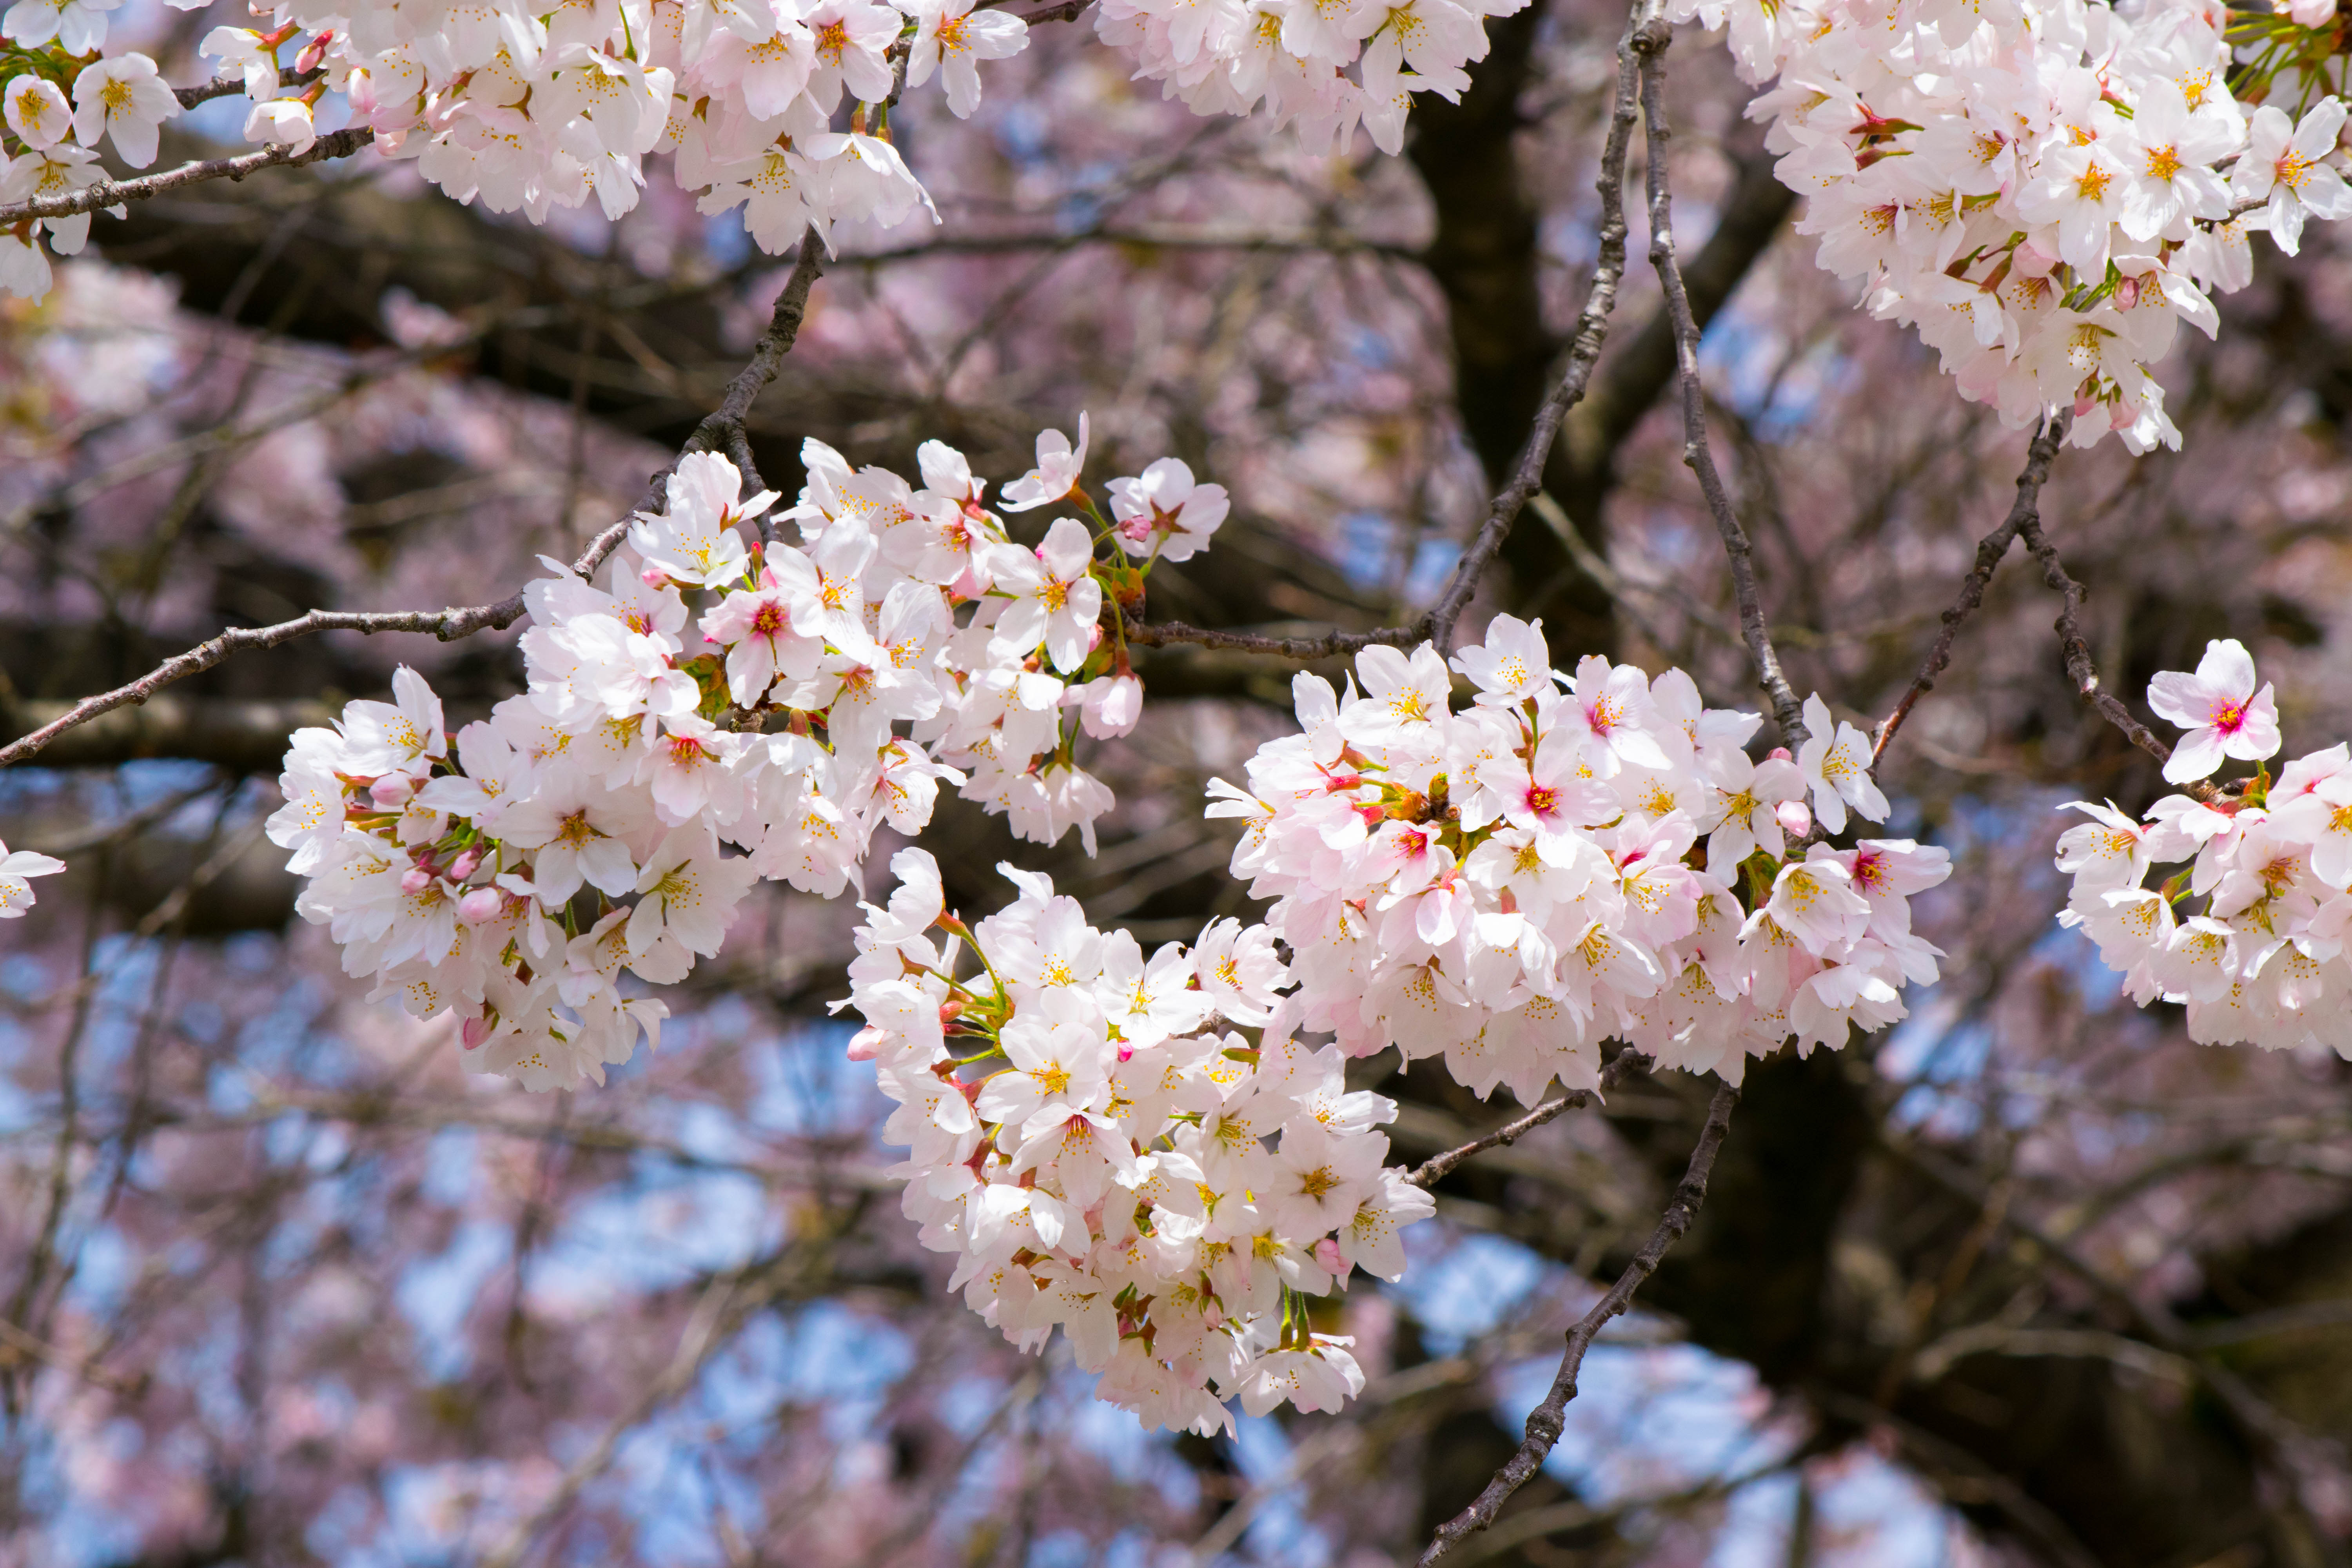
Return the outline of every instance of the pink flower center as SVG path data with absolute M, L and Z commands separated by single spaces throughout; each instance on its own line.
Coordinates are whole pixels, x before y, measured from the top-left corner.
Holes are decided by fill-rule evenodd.
M 2245 708 L 2242 702 L 2233 700 L 2213 703 L 2209 715 L 2211 726 L 2225 734 L 2233 735 L 2243 726 L 2245 720 Z

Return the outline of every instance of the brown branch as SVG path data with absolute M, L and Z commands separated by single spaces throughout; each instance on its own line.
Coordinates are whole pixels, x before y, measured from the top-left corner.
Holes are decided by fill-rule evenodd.
M 1633 43 L 1641 57 L 1651 260 L 1659 277 L 1675 334 L 1676 364 L 1681 384 L 1685 427 L 1684 463 L 1695 473 L 1726 549 L 1735 587 L 1740 626 L 1786 744 L 1799 747 L 1808 737 L 1800 704 L 1783 671 L 1760 605 L 1750 543 L 1714 463 L 1706 427 L 1705 399 L 1696 355 L 1700 336 L 1677 258 L 1672 230 L 1667 148 L 1671 136 L 1664 102 L 1664 57 L 1673 37 L 1670 26 L 1654 17 L 1641 28 Z
M 46 747 L 42 765 L 55 767 L 113 766 L 140 758 L 168 757 L 215 763 L 239 773 L 277 773 L 293 730 L 331 722 L 333 710 L 313 700 L 272 700 L 192 698 L 168 693 L 142 706 L 122 708 L 84 723 Z M 52 722 L 70 711 L 70 703 L 10 700 L 0 695 L 0 741 L 7 741 Z
M 1527 1419 L 1525 1440 L 1470 1507 L 1443 1525 L 1419 1560 L 1419 1568 L 1427 1568 L 1492 1521 L 1504 1503 L 1541 1465 L 1563 1430 L 1566 1405 L 1575 1398 L 1581 1361 L 1601 1328 L 1629 1308 L 1636 1289 L 1654 1272 L 1666 1253 L 1688 1229 L 1705 1199 L 1710 1172 L 1722 1144 L 1740 1090 L 1728 1084 L 1718 1084 L 1685 1173 L 1648 1240 L 1603 1298 L 1569 1331 L 1561 1363 L 1545 1399 Z
M 268 167 L 295 167 L 352 154 L 373 141 L 373 131 L 361 125 L 324 134 L 299 153 L 282 144 L 260 152 L 225 158 L 190 162 L 176 168 L 119 182 L 103 180 L 75 192 L 0 205 L 0 228 L 27 220 L 68 216 L 152 197 L 188 185 L 223 178 L 238 180 Z
M 1872 756 L 1873 770 L 1917 700 L 1930 689 L 1949 663 L 1952 647 L 1961 624 L 1979 607 L 1995 570 L 2021 529 L 2038 521 L 2038 496 L 2072 422 L 2072 409 L 2062 409 L 2054 420 L 2044 420 L 2031 441 L 2026 464 L 2017 479 L 2014 503 L 2004 521 L 1979 542 L 1973 564 L 1953 605 L 1942 613 L 1942 627 L 1916 678 L 1877 731 Z
M 2068 677 L 2078 693 L 2138 747 L 2161 762 L 2169 760 L 2172 749 L 2137 719 L 2120 700 L 2103 687 L 2080 627 L 2080 612 L 2087 590 L 2067 574 L 2035 517 L 2022 521 L 2019 531 L 2029 550 L 2042 564 L 2046 584 L 2062 595 L 2062 608 L 2053 626 L 2059 635 Z
M 241 94 L 246 91 L 246 82 L 242 74 L 219 77 L 200 84 L 174 89 L 174 96 L 183 110 L 191 110 L 205 102 L 219 98 Z M 306 87 L 325 74 L 322 68 L 314 68 L 310 71 L 298 73 L 290 68 L 280 68 L 279 85 L 281 89 Z
M 125 705 L 142 703 L 167 685 L 213 668 L 238 651 L 275 646 L 327 630 L 431 634 L 444 642 L 510 625 L 523 615 L 524 598 L 520 590 L 500 601 L 465 608 L 401 612 L 344 612 L 318 609 L 274 626 L 231 629 L 167 660 L 130 684 L 79 700 L 61 716 L 0 749 L 0 768 L 37 752 L 58 735 Z M 822 272 L 822 247 L 804 236 L 795 268 L 773 308 L 771 321 L 749 361 L 730 384 L 718 408 L 701 421 L 680 450 L 682 455 L 721 447 L 740 431 L 753 402 L 774 379 L 804 317 L 808 293 Z M 573 565 L 583 576 L 592 574 L 625 538 L 634 518 L 625 517 L 596 535 Z M 674 462 L 653 476 L 641 509 L 652 510 L 661 504 L 662 482 L 676 467 Z
M 1408 1184 L 1427 1188 L 1474 1156 L 1492 1148 L 1509 1145 L 1526 1133 L 1551 1121 L 1567 1110 L 1585 1107 L 1637 1071 L 1648 1071 L 1653 1059 L 1637 1050 L 1624 1049 L 1602 1068 L 1596 1089 L 1579 1089 L 1545 1101 L 1533 1110 L 1490 1132 L 1424 1162 L 1403 1178 Z
M 1173 621 L 1144 623 L 1129 617 L 1125 627 L 1126 640 L 1132 645 L 1149 647 L 1185 645 L 1271 656 L 1306 662 L 1348 655 L 1378 645 L 1400 646 L 1421 639 L 1426 633 L 1426 621 L 1360 632 L 1335 631 L 1314 637 L 1277 637 L 1217 628 L 1205 628 Z

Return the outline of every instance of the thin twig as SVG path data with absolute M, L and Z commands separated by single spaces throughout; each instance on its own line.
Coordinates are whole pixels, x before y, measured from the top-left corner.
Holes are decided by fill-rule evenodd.
M 0 205 L 0 228 L 27 220 L 68 216 L 154 196 L 191 184 L 224 178 L 237 180 L 268 167 L 294 167 L 349 155 L 373 142 L 373 130 L 360 125 L 320 136 L 309 148 L 298 153 L 285 145 L 275 145 L 262 152 L 225 158 L 190 162 L 176 168 L 123 181 L 102 180 L 76 192 Z
M 273 647 L 322 631 L 427 633 L 446 641 L 513 624 L 524 613 L 524 596 L 520 590 L 501 601 L 463 608 L 400 612 L 346 612 L 315 609 L 289 621 L 260 627 L 233 628 L 169 659 L 124 687 L 81 700 L 63 715 L 0 749 L 0 768 L 34 755 L 57 736 L 113 709 L 144 701 L 165 686 L 212 668 L 240 650 Z M 740 430 L 753 403 L 776 376 L 804 318 L 809 291 L 822 272 L 822 246 L 804 236 L 795 268 L 773 308 L 771 322 L 743 370 L 732 380 L 718 408 L 698 424 L 681 449 L 681 456 L 723 447 Z M 626 535 L 634 516 L 621 519 L 595 536 L 572 566 L 581 576 L 591 575 Z M 641 509 L 650 510 L 660 506 L 663 481 L 676 468 L 675 461 L 653 476 Z
M 1723 1142 L 1740 1090 L 1728 1084 L 1718 1084 L 1685 1173 L 1650 1237 L 1603 1298 L 1570 1330 L 1562 1359 L 1549 1393 L 1527 1420 L 1525 1439 L 1469 1508 L 1442 1526 L 1419 1560 L 1419 1568 L 1427 1568 L 1492 1521 L 1502 1506 L 1539 1468 L 1564 1428 L 1566 1405 L 1575 1398 L 1580 1363 L 1596 1336 L 1610 1321 L 1627 1310 L 1637 1289 L 1654 1272 L 1666 1253 L 1688 1229 L 1705 1198 L 1709 1175 Z
M 174 89 L 174 97 L 183 110 L 191 110 L 205 102 L 219 98 L 241 94 L 247 91 L 246 80 L 242 73 L 219 77 L 200 84 Z M 278 79 L 281 89 L 305 88 L 326 74 L 322 67 L 299 73 L 290 68 L 281 67 Z
M 1872 756 L 1873 769 L 1917 700 L 1930 689 L 1949 663 L 1953 645 L 1961 624 L 1980 606 L 1993 573 L 2021 529 L 2038 521 L 2038 497 L 2072 421 L 2072 409 L 2062 409 L 2054 419 L 2042 422 L 2030 444 L 2026 464 L 2017 479 L 2015 500 L 2004 521 L 1979 542 L 1973 564 L 1953 605 L 1942 613 L 1942 627 L 1916 678 L 1877 731 Z
M 1627 1048 L 1602 1068 L 1596 1089 L 1579 1089 L 1547 1101 L 1493 1131 L 1429 1159 L 1402 1178 L 1412 1185 L 1428 1187 L 1478 1153 L 1496 1147 L 1510 1145 L 1526 1133 L 1551 1121 L 1569 1110 L 1583 1108 L 1637 1071 L 1648 1071 L 1653 1060 L 1642 1052 Z
M 2060 637 L 2068 677 L 2078 693 L 2139 748 L 2160 761 L 2169 761 L 2172 749 L 2137 719 L 2121 700 L 2101 684 L 2080 626 L 2080 612 L 2087 590 L 2068 574 L 2035 517 L 2023 521 L 2019 531 L 2029 550 L 2042 564 L 2046 584 L 2062 595 L 2062 608 L 2053 625 Z
M 1685 423 L 1684 463 L 1695 473 L 1726 549 L 1733 579 L 1741 629 L 1786 744 L 1796 747 L 1809 738 L 1800 704 L 1783 671 L 1760 604 L 1750 543 L 1712 458 L 1706 426 L 1705 396 L 1696 356 L 1701 333 L 1694 317 L 1673 238 L 1667 149 L 1672 133 L 1665 115 L 1664 56 L 1672 39 L 1672 28 L 1661 19 L 1652 19 L 1638 31 L 1633 45 L 1641 58 L 1651 260 L 1659 277 L 1675 336 Z

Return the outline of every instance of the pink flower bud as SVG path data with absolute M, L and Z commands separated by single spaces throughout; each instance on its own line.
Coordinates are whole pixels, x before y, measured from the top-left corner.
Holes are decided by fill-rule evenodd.
M 464 1049 L 477 1048 L 488 1039 L 495 1027 L 494 1020 L 487 1016 L 466 1018 L 461 1028 L 461 1037 Z
M 461 852 L 452 863 L 447 873 L 449 879 L 463 883 L 479 865 L 484 857 L 484 850 L 477 845 Z
M 1780 803 L 1775 808 L 1775 816 L 1786 833 L 1793 837 L 1801 837 L 1810 832 L 1812 823 L 1811 812 L 1803 801 L 1794 800 Z
M 668 579 L 659 568 L 648 565 L 640 572 L 641 580 L 648 586 L 658 589 L 667 584 Z
M 402 876 L 401 888 L 404 894 L 414 896 L 424 892 L 435 879 L 432 872 L 424 865 L 414 865 Z
M 376 778 L 369 788 L 370 799 L 379 807 L 387 810 L 399 810 L 415 795 L 415 784 L 405 774 L 389 773 Z
M 1772 749 L 1769 754 L 1769 760 L 1792 761 L 1792 754 L 1786 746 L 1777 746 Z
M 848 1043 L 845 1053 L 849 1061 L 868 1061 L 876 1058 L 884 1033 L 878 1026 L 869 1026 L 856 1032 Z
M 1317 1264 L 1326 1271 L 1338 1278 L 1344 1279 L 1349 1270 L 1341 1257 L 1335 1238 L 1327 1237 L 1315 1243 L 1312 1252 Z
M 460 900 L 457 909 L 458 918 L 469 924 L 479 924 L 497 918 L 503 905 L 503 899 L 498 889 L 491 887 L 481 887 L 471 889 Z
M 2137 302 L 2139 287 L 2139 279 L 2126 275 L 2119 280 L 2113 296 L 2118 309 L 2127 310 L 2134 308 Z
M 2059 263 L 2060 258 L 2041 251 L 2029 242 L 2020 242 L 2013 253 L 2016 270 L 2026 277 L 2035 279 L 2046 278 Z

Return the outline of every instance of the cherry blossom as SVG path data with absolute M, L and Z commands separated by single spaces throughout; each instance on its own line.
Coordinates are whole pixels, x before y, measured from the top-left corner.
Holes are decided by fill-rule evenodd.
M 28 74 L 9 79 L 5 90 L 5 121 L 30 150 L 43 150 L 54 145 L 73 129 L 73 110 L 63 90 L 54 83 Z
M 2247 142 L 2232 177 L 2232 194 L 2242 200 L 2266 202 L 2269 231 L 2283 252 L 2296 254 L 2306 213 L 2332 220 L 2352 216 L 2352 188 L 2326 159 L 2336 153 L 2347 110 L 2339 100 L 2329 96 L 2305 113 L 2300 122 L 2291 122 L 2284 111 L 2273 105 L 2263 105 L 2252 117 Z
M 950 110 L 960 118 L 968 118 L 978 107 L 982 92 L 977 60 L 1004 58 L 1019 53 L 1026 42 L 1026 23 L 1003 10 L 973 9 L 973 0 L 893 0 L 917 25 L 908 56 L 908 84 L 919 87 L 938 70 Z
M 76 136 L 84 147 L 96 147 L 102 135 L 110 136 L 118 153 L 134 168 L 143 168 L 155 162 L 161 121 L 181 113 L 179 102 L 149 58 L 134 53 L 96 62 L 83 68 L 74 82 Z
M 1084 466 L 1089 439 L 1087 415 L 1081 412 L 1076 447 L 1059 429 L 1049 429 L 1040 434 L 1035 444 L 1036 465 L 1032 470 L 1004 486 L 1000 494 L 1002 510 L 1012 512 L 1024 511 L 1059 502 L 1076 489 Z
M 2228 758 L 2257 762 L 2275 754 L 2282 743 L 2273 689 L 2265 683 L 2257 691 L 2255 664 L 2244 646 L 2234 639 L 2210 640 L 2195 674 L 2164 671 L 2150 680 L 2147 701 L 2156 712 L 2189 731 L 2179 741 L 2162 773 L 2168 783 L 2188 783 L 2209 776 Z
M 29 879 L 60 873 L 67 868 L 65 861 L 30 850 L 10 850 L 0 841 L 0 919 L 21 919 L 37 900 Z
M 1871 821 L 1884 821 L 1891 808 L 1871 774 L 1871 747 L 1868 736 L 1850 722 L 1833 720 L 1825 701 L 1817 693 L 1807 698 L 1802 713 L 1810 733 L 1795 759 L 1811 790 L 1813 813 L 1831 833 L 1843 831 L 1848 805 Z
M 1108 483 L 1118 536 L 1123 548 L 1131 555 L 1181 563 L 1203 549 L 1229 512 L 1229 497 L 1222 485 L 1196 483 L 1189 466 L 1173 458 L 1155 460 L 1139 478 L 1115 479 Z

